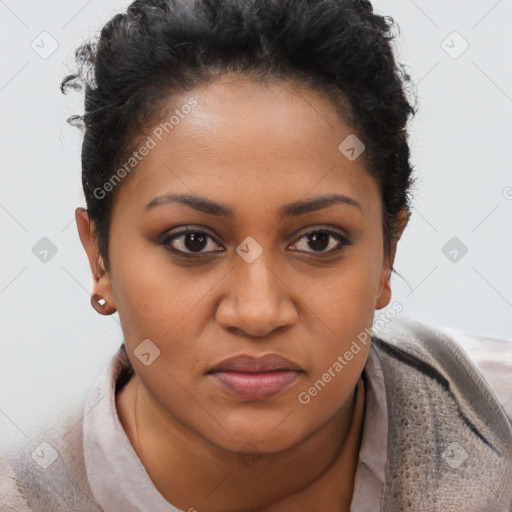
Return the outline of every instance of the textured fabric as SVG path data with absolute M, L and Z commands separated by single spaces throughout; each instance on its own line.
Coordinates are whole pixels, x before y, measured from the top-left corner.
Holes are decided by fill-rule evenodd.
M 0 459 L 0 510 L 3 512 L 22 512 L 30 510 L 26 501 L 18 491 L 14 473 L 10 467 L 5 464 L 5 462 Z
M 449 511 L 479 512 L 512 511 L 512 420 L 505 415 L 512 403 L 512 343 L 458 335 L 409 320 L 392 323 L 373 340 L 371 355 L 365 368 L 367 391 L 367 410 L 373 399 L 372 414 L 366 415 L 351 512 Z M 74 511 L 95 512 L 103 510 L 96 498 L 89 482 L 97 486 L 94 467 L 89 468 L 89 479 L 83 454 L 83 406 L 68 417 L 45 429 L 27 445 L 6 453 L 12 469 L 0 470 L 0 510 L 49 512 Z M 113 400 L 113 384 L 103 393 L 94 388 L 88 398 L 85 417 Z M 48 460 L 48 446 L 56 450 L 58 457 L 46 470 L 33 463 L 40 454 L 43 461 Z M 121 364 L 114 380 L 120 383 L 126 379 L 126 368 Z M 382 421 L 386 422 L 386 408 L 388 416 L 388 439 L 383 438 Z M 158 491 L 147 481 L 150 500 Z M 126 455 L 133 449 L 125 445 L 121 451 Z M 159 510 L 152 506 L 133 510 Z M 482 374 L 476 370 L 472 360 L 481 367 Z M 119 481 L 112 495 L 122 488 Z M 382 493 L 381 507 L 375 503 Z M 119 422 L 115 414 L 110 420 Z M 41 446 L 37 455 L 33 450 Z M 167 507 L 165 511 L 179 510 Z
M 463 350 L 448 333 L 409 320 L 393 324 L 378 337 L 388 341 L 375 340 L 385 377 L 390 431 L 382 512 L 396 512 L 404 510 L 456 512 L 462 511 L 501 512 L 510 508 L 512 497 L 512 429 L 510 421 L 496 398 Z
M 26 444 L 14 447 L 7 451 L 5 456 L 10 463 L 11 469 L 16 476 L 16 482 L 19 493 L 11 492 L 3 499 L 0 495 L 0 511 L 35 512 L 103 512 L 96 502 L 89 486 L 85 468 L 82 446 L 83 441 L 82 432 L 83 402 L 81 407 L 56 422 L 49 421 L 45 427 Z M 13 503 L 22 497 L 28 503 L 22 507 Z M 52 461 L 51 465 L 45 466 Z

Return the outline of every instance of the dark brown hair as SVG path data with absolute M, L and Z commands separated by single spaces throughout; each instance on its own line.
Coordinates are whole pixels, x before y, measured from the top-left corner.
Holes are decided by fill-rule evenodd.
M 416 112 L 405 95 L 411 77 L 395 61 L 392 44 L 394 19 L 374 13 L 368 0 L 136 0 L 122 13 L 116 15 L 106 23 L 97 39 L 84 44 L 76 51 L 77 71 L 62 80 L 61 90 L 85 88 L 85 114 L 71 117 L 68 121 L 85 129 L 82 150 L 82 181 L 88 210 L 99 244 L 100 253 L 108 267 L 108 242 L 112 205 L 119 185 L 107 194 L 97 193 L 134 149 L 134 145 L 149 125 L 162 119 L 164 114 L 163 106 L 178 92 L 184 92 L 214 79 L 224 72 L 234 71 L 260 78 L 292 81 L 339 96 L 342 108 L 365 146 L 364 160 L 367 170 L 379 183 L 383 204 L 383 232 L 387 250 L 394 235 L 399 211 L 405 208 L 409 213 L 409 192 L 412 181 L 406 127 L 408 118 Z

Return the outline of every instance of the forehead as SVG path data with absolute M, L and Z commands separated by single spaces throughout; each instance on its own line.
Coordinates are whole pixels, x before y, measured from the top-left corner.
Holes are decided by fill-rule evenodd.
M 354 198 L 365 209 L 374 208 L 379 195 L 377 184 L 365 169 L 362 155 L 354 160 L 349 159 L 339 148 L 340 144 L 356 136 L 354 129 L 347 125 L 337 113 L 335 105 L 323 93 L 289 83 L 279 82 L 261 83 L 238 77 L 227 76 L 197 89 L 173 96 L 172 107 L 162 117 L 140 140 L 140 145 L 150 146 L 120 191 L 118 201 L 124 203 L 129 197 L 130 207 L 141 209 L 154 198 L 166 193 L 184 193 L 206 196 L 224 203 L 241 206 L 263 201 L 265 207 L 289 202 L 303 197 L 335 192 Z

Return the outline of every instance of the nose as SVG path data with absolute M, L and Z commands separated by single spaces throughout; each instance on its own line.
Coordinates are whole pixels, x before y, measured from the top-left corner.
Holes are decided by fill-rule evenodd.
M 292 298 L 294 294 L 284 277 L 279 275 L 279 271 L 272 269 L 264 258 L 261 256 L 249 264 L 240 257 L 226 277 L 227 292 L 219 304 L 216 311 L 216 321 L 223 328 L 231 332 L 256 337 L 262 337 L 267 336 L 277 329 L 288 329 L 297 323 L 298 313 Z

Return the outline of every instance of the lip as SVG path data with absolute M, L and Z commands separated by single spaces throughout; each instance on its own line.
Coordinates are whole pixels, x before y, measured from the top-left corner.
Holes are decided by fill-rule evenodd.
M 275 396 L 294 384 L 304 372 L 300 366 L 277 354 L 269 354 L 256 358 L 245 354 L 232 357 L 223 361 L 216 365 L 208 373 L 231 395 L 243 400 L 263 400 Z
M 245 354 L 230 357 L 215 365 L 208 373 L 215 372 L 223 372 L 230 371 L 251 373 L 249 372 L 268 372 L 278 370 L 299 371 L 303 371 L 301 367 L 295 363 L 277 354 L 271 353 L 259 357 L 255 357 Z

